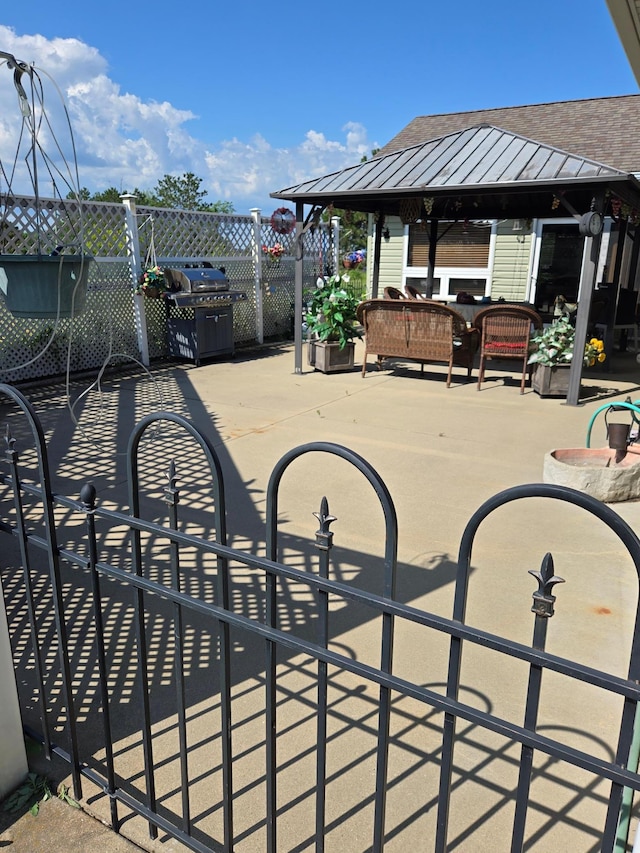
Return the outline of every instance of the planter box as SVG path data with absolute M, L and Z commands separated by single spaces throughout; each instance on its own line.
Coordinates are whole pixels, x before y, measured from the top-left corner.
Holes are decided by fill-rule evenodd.
M 316 351 L 315 350 L 316 344 L 318 343 L 317 339 L 312 335 L 308 340 L 308 346 L 307 350 L 308 358 L 308 364 L 311 366 L 315 366 Z
M 354 354 L 355 346 L 353 342 L 348 343 L 342 350 L 337 342 L 319 341 L 309 341 L 309 362 L 318 370 L 325 373 L 335 372 L 349 370 L 354 367 Z
M 562 365 L 550 366 L 539 364 L 534 364 L 532 374 L 532 389 L 542 397 L 552 396 L 557 397 L 566 397 L 568 390 L 570 364 Z
M 67 255 L 50 256 L 26 255 L 0 255 L 0 289 L 4 293 L 7 307 L 14 317 L 40 319 L 69 318 L 82 312 L 85 302 L 87 276 L 91 258 Z

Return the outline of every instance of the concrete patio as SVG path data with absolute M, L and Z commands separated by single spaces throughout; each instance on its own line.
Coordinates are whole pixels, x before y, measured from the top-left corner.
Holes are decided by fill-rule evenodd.
M 612 373 L 589 371 L 583 381 L 583 403 L 576 408 L 520 390 L 518 375 L 490 364 L 481 393 L 457 368 L 451 389 L 445 388 L 445 368 L 397 363 L 394 369 L 324 375 L 308 369 L 301 375 L 293 373 L 293 347 L 284 345 L 237 353 L 236 359 L 204 365 L 162 364 L 151 371 L 113 375 L 83 396 L 92 379 L 72 384 L 76 424 L 66 407 L 63 384 L 24 389 L 47 431 L 55 491 L 75 498 L 86 481 L 95 483 L 102 505 L 127 506 L 123 453 L 131 427 L 144 415 L 162 409 L 181 413 L 208 434 L 219 452 L 225 476 L 230 543 L 237 547 L 264 552 L 264 495 L 273 466 L 290 448 L 311 441 L 334 441 L 359 453 L 378 471 L 391 493 L 399 519 L 398 598 L 449 618 L 457 552 L 466 521 L 483 502 L 506 487 L 541 481 L 544 455 L 550 448 L 583 447 L 590 415 L 605 402 L 640 397 L 640 369 L 633 354 L 615 354 Z M 556 589 L 558 614 L 549 627 L 548 650 L 625 675 L 639 586 L 631 562 L 613 536 L 575 508 L 537 500 L 530 506 L 504 508 L 476 543 L 468 622 L 530 644 L 533 621 L 530 609 L 535 583 L 526 571 L 537 570 L 546 551 L 553 552 L 556 573 L 568 582 Z M 326 494 L 332 515 L 337 569 L 342 579 L 379 593 L 383 532 L 377 499 L 355 474 L 334 460 L 315 457 L 302 460 L 287 480 L 280 503 L 285 550 L 297 554 L 299 540 L 314 538 L 321 497 Z M 371 716 L 375 691 L 355 686 L 341 674 L 336 680 L 337 699 L 329 725 L 335 727 L 337 744 L 344 744 L 347 717 L 351 717 L 349 755 L 335 755 L 328 801 L 327 850 L 356 853 L 370 848 Z M 394 719 L 386 850 L 428 849 L 434 821 L 435 743 L 427 736 L 440 717 L 405 701 Z M 494 853 L 510 849 L 500 830 L 508 821 L 519 751 L 497 739 L 482 742 L 470 731 L 458 760 L 460 777 L 466 776 L 452 814 L 451 850 Z M 294 656 L 283 660 L 281 850 L 312 850 L 313 712 L 307 661 Z M 530 850 L 596 851 L 597 830 L 608 786 L 581 772 L 566 781 L 562 767 L 542 762 L 532 794 Z M 264 851 L 263 802 L 258 728 L 252 720 L 263 660 L 247 647 L 240 658 L 234 690 L 248 705 L 235 737 L 247 747 L 237 772 L 239 853 Z M 208 495 L 188 449 L 170 430 L 151 441 L 145 463 L 145 518 L 162 518 L 161 492 L 170 451 L 176 451 L 182 510 L 192 530 L 206 535 Z M 615 704 L 580 687 L 570 696 L 549 688 L 542 722 L 551 729 L 568 723 L 567 740 L 607 752 L 615 732 Z M 493 669 L 474 650 L 464 674 L 465 689 L 495 713 L 519 720 L 523 670 Z M 394 671 L 439 686 L 446 678 L 446 640 L 406 630 L 396 637 Z M 377 626 L 357 611 L 334 615 L 332 642 L 365 662 L 378 647 Z M 73 821 L 87 817 L 70 810 L 46 821 L 25 816 L 8 828 L 15 852 L 38 848 L 20 845 L 20 827 L 41 820 L 49 851 L 70 849 L 66 836 Z M 186 849 L 163 834 L 151 842 L 142 818 L 125 819 L 121 834 L 146 850 L 171 852 Z M 200 744 L 211 724 L 203 695 L 196 691 L 190 709 L 192 738 Z M 115 749 L 139 774 L 139 741 L 130 718 Z M 88 742 L 95 738 L 91 685 L 80 684 L 79 723 Z M 311 610 L 306 595 L 293 589 L 289 617 L 303 628 Z M 82 810 L 105 821 L 109 809 L 87 783 Z M 614 508 L 636 531 L 640 531 L 640 502 L 624 502 Z M 190 650 L 193 675 L 208 672 L 209 650 L 197 645 Z M 170 773 L 172 741 L 167 737 L 167 809 L 174 809 L 177 792 Z M 0 405 L 0 423 L 8 420 L 19 442 L 25 433 L 11 406 Z M 122 655 L 123 719 L 135 716 L 135 706 L 128 707 L 126 646 Z M 209 791 L 201 784 L 201 814 L 220 822 Z M 237 586 L 249 614 L 256 605 L 248 578 Z M 107 830 L 96 846 L 117 851 L 124 842 Z M 3 573 L 4 593 L 11 598 L 12 562 Z M 594 430 L 592 446 L 605 444 L 603 424 Z M 36 729 L 37 711 L 31 702 L 23 713 Z M 159 689 L 163 686 L 160 638 L 158 647 Z M 156 724 L 172 729 L 170 715 Z

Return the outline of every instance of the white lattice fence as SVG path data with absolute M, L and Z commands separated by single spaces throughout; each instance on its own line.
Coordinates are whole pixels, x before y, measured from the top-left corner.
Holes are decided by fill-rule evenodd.
M 224 267 L 232 289 L 246 292 L 248 300 L 234 306 L 234 336 L 236 344 L 254 343 L 260 325 L 256 313 L 262 302 L 262 329 L 265 338 L 290 338 L 293 334 L 295 236 L 274 234 L 268 218 L 261 218 L 256 246 L 255 224 L 251 216 L 142 207 L 135 210 L 136 235 L 128 233 L 125 205 L 89 201 L 80 203 L 57 199 L 42 199 L 37 211 L 35 198 L 0 196 L 0 253 L 5 255 L 50 254 L 60 247 L 65 254 L 83 251 L 94 259 L 88 265 L 87 294 L 83 310 L 71 319 L 48 320 L 13 317 L 0 297 L 0 380 L 9 382 L 60 374 L 68 368 L 73 372 L 98 369 L 111 357 L 141 358 L 135 320 L 133 288 L 138 270 L 133 269 L 133 243 L 139 240 L 140 256 L 144 260 L 152 237 L 159 264 L 175 267 L 206 260 L 216 267 Z M 327 228 L 323 226 L 304 235 L 304 290 L 311 292 L 318 276 L 327 272 L 331 253 Z M 144 300 L 149 358 L 167 357 L 166 318 L 162 301 Z M 278 262 L 268 261 L 261 245 L 283 244 L 286 252 Z
M 270 246 L 280 243 L 284 249 L 284 254 L 279 260 L 272 260 L 263 252 L 262 269 L 264 324 L 264 333 L 266 337 L 282 335 L 289 337 L 293 337 L 294 312 L 295 234 L 281 235 L 274 232 L 268 218 L 262 218 L 261 223 L 262 245 Z M 332 255 L 329 237 L 329 229 L 324 226 L 305 233 L 304 242 L 303 287 L 303 301 L 308 303 L 310 292 L 316 288 L 317 277 L 328 273 Z

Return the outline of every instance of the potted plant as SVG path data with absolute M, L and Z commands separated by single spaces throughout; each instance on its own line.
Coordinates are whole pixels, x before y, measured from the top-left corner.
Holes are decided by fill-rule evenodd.
M 344 256 L 342 260 L 343 266 L 348 269 L 355 269 L 361 264 L 364 259 L 366 254 L 366 250 L 360 249 L 351 252 Z
M 345 287 L 348 283 L 348 276 L 334 275 L 317 279 L 317 289 L 313 292 L 306 319 L 308 329 L 311 334 L 309 359 L 311 364 L 323 372 L 332 372 L 352 368 L 354 361 L 354 339 L 363 336 L 355 315 L 358 301 Z
M 567 392 L 569 370 L 573 357 L 575 329 L 567 315 L 554 320 L 547 328 L 531 339 L 532 352 L 527 362 L 533 365 L 532 380 L 532 388 L 541 396 L 565 396 Z M 603 341 L 592 337 L 585 345 L 583 360 L 584 366 L 593 366 L 598 363 L 602 363 L 606 358 Z
M 137 294 L 141 294 L 149 298 L 161 298 L 168 289 L 163 271 L 156 265 L 144 270 L 139 277 L 138 282 L 133 291 Z

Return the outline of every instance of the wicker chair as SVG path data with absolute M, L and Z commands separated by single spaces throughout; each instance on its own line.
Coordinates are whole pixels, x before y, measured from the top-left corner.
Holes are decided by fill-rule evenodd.
M 542 319 L 536 311 L 528 307 L 512 305 L 495 305 L 479 311 L 474 320 L 474 325 L 481 334 L 479 371 L 477 387 L 479 391 L 484 377 L 485 363 L 487 359 L 517 359 L 522 361 L 522 372 L 520 394 L 524 393 L 527 372 L 531 331 L 532 325 L 538 332 L 543 326 Z
M 405 284 L 405 291 L 407 298 L 412 299 L 425 299 L 425 295 L 418 289 L 414 286 L 410 284 Z
M 402 299 L 406 299 L 405 294 L 400 290 L 392 286 L 384 287 L 384 299 L 394 299 L 398 300 Z
M 468 329 L 464 318 L 457 312 L 445 304 L 428 300 L 383 300 L 366 300 L 357 307 L 357 316 L 364 328 L 365 353 L 363 358 L 362 377 L 366 372 L 367 355 L 371 353 L 376 353 L 378 368 L 384 358 L 397 358 L 419 361 L 422 373 L 426 362 L 443 362 L 448 363 L 447 388 L 451 383 L 453 365 L 467 367 L 467 376 L 470 377 L 475 354 L 478 348 L 479 335 L 475 329 Z

